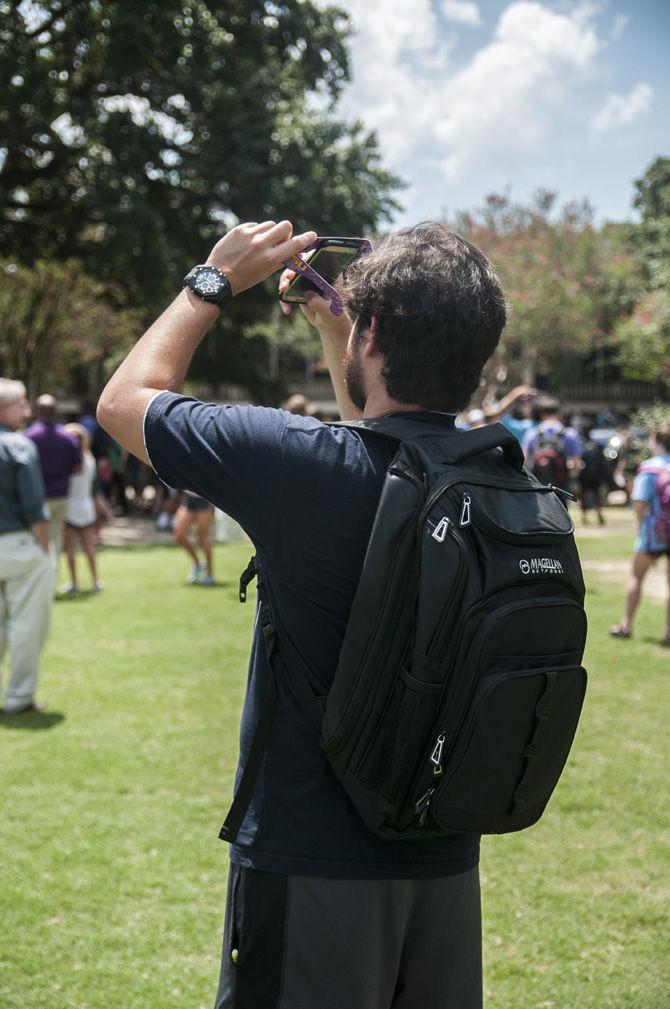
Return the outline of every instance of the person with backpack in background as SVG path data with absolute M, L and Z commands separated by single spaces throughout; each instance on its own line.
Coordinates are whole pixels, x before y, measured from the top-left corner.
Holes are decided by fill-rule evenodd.
M 539 422 L 537 427 L 527 432 L 523 439 L 522 444 L 528 468 L 542 484 L 554 486 L 563 490 L 569 490 L 572 481 L 576 479 L 581 467 L 582 447 L 581 440 L 576 430 L 563 424 L 560 404 L 557 399 L 548 397 L 537 401 L 536 412 Z
M 394 234 L 346 271 L 343 292 L 347 312 L 334 311 L 327 297 L 309 291 L 300 309 L 319 333 L 345 427 L 275 409 L 207 404 L 178 393 L 198 344 L 232 297 L 252 288 L 313 243 L 315 232 L 293 236 L 290 221 L 239 224 L 217 243 L 205 265 L 187 274 L 185 288 L 133 349 L 102 392 L 97 418 L 116 440 L 151 465 L 169 486 L 194 490 L 241 523 L 258 552 L 240 580 L 240 600 L 256 573 L 259 601 L 242 724 L 235 800 L 220 835 L 232 845 L 217 1009 L 254 1005 L 266 1009 L 481 1009 L 482 999 L 479 847 L 481 830 L 515 829 L 535 821 L 547 797 L 544 726 L 560 709 L 560 724 L 575 726 L 583 692 L 583 583 L 566 510 L 556 494 L 523 473 L 523 456 L 513 436 L 498 426 L 457 433 L 453 416 L 467 406 L 506 323 L 506 307 L 499 281 L 483 254 L 442 223 L 426 223 Z M 462 734 L 442 727 L 443 669 L 460 633 L 480 627 L 478 668 L 454 679 L 450 719 L 464 719 Z M 416 611 L 403 595 L 415 585 L 417 542 L 425 552 L 427 582 Z M 511 648 L 517 666 L 497 671 L 476 687 L 475 674 Z M 466 790 L 462 811 L 451 785 L 465 787 L 461 771 L 479 763 L 484 739 L 484 770 Z M 493 788 L 494 799 L 487 823 L 469 800 Z M 486 727 L 492 717 L 496 740 L 517 735 L 511 763 Z M 553 774 L 560 773 L 570 744 L 560 729 L 561 752 L 552 756 Z M 356 750 L 351 777 L 338 771 L 345 750 Z M 279 287 L 284 292 L 294 275 L 284 272 Z M 392 673 L 392 686 L 370 682 Z M 383 725 L 369 740 L 365 735 L 381 718 Z
M 639 525 L 625 604 L 625 612 L 621 621 L 610 628 L 611 636 L 628 640 L 632 636 L 634 618 L 641 599 L 643 583 L 648 572 L 661 556 L 668 558 L 668 599 L 665 629 L 661 643 L 666 647 L 670 647 L 670 425 L 666 424 L 657 429 L 649 440 L 652 457 L 643 462 L 638 468 L 632 491 L 632 502 Z
M 603 445 L 596 440 L 589 431 L 583 440 L 582 447 L 581 468 L 578 473 L 577 484 L 579 491 L 579 501 L 583 522 L 587 524 L 588 512 L 595 510 L 598 522 L 601 526 L 605 524 L 605 518 L 602 511 L 603 503 L 603 491 L 608 479 L 608 469 Z

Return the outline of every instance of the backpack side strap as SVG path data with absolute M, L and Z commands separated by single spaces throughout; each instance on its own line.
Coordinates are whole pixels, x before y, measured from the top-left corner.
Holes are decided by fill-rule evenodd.
M 232 804 L 219 833 L 219 838 L 230 843 L 235 841 L 251 800 L 269 740 L 278 698 L 278 691 L 275 664 L 277 651 L 279 652 L 292 684 L 310 718 L 320 731 L 325 709 L 325 698 L 316 693 L 294 657 L 292 646 L 282 638 L 281 644 L 271 615 L 262 567 L 254 555 L 240 578 L 239 601 L 245 602 L 249 583 L 256 577 L 259 600 L 258 616 L 269 670 L 269 681 L 258 722 L 255 729 L 250 750 Z

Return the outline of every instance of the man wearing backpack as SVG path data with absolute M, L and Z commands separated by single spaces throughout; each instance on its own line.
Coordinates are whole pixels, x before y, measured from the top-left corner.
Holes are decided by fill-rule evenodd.
M 648 572 L 661 556 L 666 556 L 668 563 L 668 605 L 664 635 L 660 643 L 670 648 L 670 425 L 664 425 L 657 429 L 651 437 L 649 443 L 652 455 L 638 467 L 631 498 L 639 526 L 625 603 L 625 612 L 621 621 L 610 628 L 610 634 L 614 637 L 628 639 L 632 636 L 634 618 L 640 602 L 644 580 Z
M 247 811 L 234 833 L 217 1008 L 297 1009 L 477 1009 L 482 1005 L 481 940 L 478 870 L 479 834 L 473 831 L 405 840 L 382 839 L 365 825 L 324 755 L 315 726 L 289 672 L 285 649 L 323 695 L 332 682 L 386 473 L 397 446 L 385 438 L 272 409 L 205 404 L 179 393 L 195 349 L 230 299 L 263 280 L 315 240 L 313 231 L 293 237 L 290 222 L 238 225 L 211 251 L 207 284 L 198 285 L 190 273 L 185 288 L 136 345 L 103 392 L 97 413 L 101 425 L 133 454 L 151 463 L 164 482 L 202 495 L 239 521 L 252 539 L 262 566 L 267 602 L 282 645 L 273 656 L 273 678 L 262 635 L 267 628 L 262 606 L 256 619 L 247 693 L 242 716 L 238 791 L 268 696 L 276 692 L 271 730 Z M 331 314 L 327 300 L 310 294 L 302 312 L 319 332 L 343 419 L 397 416 L 440 428 L 447 439 L 469 437 L 454 434 L 454 414 L 466 407 L 505 324 L 505 302 L 498 279 L 482 253 L 440 223 L 399 231 L 353 268 L 343 292 L 350 317 Z M 541 556 L 516 564 L 517 580 L 542 572 L 558 578 L 561 564 L 545 557 L 550 548 L 541 546 Z M 446 537 L 435 527 L 435 546 Z
M 561 418 L 561 409 L 559 401 L 553 398 L 548 397 L 537 402 L 536 411 L 539 421 L 537 428 L 528 432 L 524 437 L 522 444 L 529 470 L 543 483 L 567 490 L 572 479 L 577 476 L 581 465 L 582 446 L 579 435 L 573 428 L 565 427 Z

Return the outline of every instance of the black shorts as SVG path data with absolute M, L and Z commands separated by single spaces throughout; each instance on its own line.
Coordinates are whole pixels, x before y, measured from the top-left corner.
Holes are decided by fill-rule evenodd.
M 193 512 L 201 512 L 213 510 L 214 506 L 204 498 L 187 495 L 185 498 L 185 504 L 188 511 Z
M 230 866 L 221 973 L 215 1009 L 482 1009 L 481 924 L 478 868 L 438 879 L 359 880 L 331 879 L 282 875 Z

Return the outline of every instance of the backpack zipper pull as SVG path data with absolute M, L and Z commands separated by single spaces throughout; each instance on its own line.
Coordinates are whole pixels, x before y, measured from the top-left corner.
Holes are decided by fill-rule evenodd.
M 459 523 L 460 527 L 468 526 L 471 522 L 471 499 L 470 494 L 464 493 L 462 499 L 462 509 Z
M 450 521 L 447 517 L 443 517 L 440 521 L 432 533 L 432 538 L 441 543 L 445 540 L 450 525 Z
M 446 732 L 441 732 L 438 736 L 434 747 L 429 759 L 431 764 L 433 765 L 433 775 L 438 776 L 443 773 L 442 758 L 446 737 Z
M 415 805 L 415 812 L 419 817 L 419 825 L 423 826 L 426 820 L 431 800 L 436 788 L 437 787 L 433 785 L 422 795 Z

